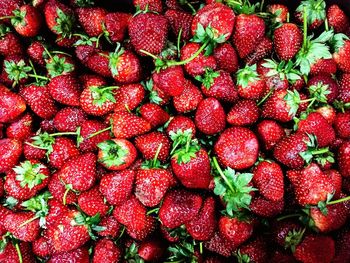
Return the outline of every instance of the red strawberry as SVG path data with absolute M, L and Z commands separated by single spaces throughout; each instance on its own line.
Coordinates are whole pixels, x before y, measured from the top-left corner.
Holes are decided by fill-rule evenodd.
M 17 139 L 22 141 L 29 137 L 32 132 L 33 124 L 33 120 L 32 116 L 28 113 L 9 125 L 6 130 L 6 134 L 8 138 Z
M 124 139 L 113 139 L 111 140 L 107 140 L 102 142 L 98 144 L 99 151 L 98 156 L 98 161 L 105 167 L 110 170 L 122 170 L 129 167 L 135 160 L 137 156 L 137 152 L 135 146 L 130 142 Z
M 12 15 L 14 10 L 18 9 L 22 4 L 23 6 L 23 1 L 21 0 L 10 0 L 8 1 L 0 1 L 0 15 L 1 17 L 6 16 L 10 16 Z
M 2 99 L 0 101 L 0 122 L 4 123 L 12 121 L 21 115 L 26 109 L 26 104 L 22 97 L 12 92 L 4 86 L 0 84 L 0 95 Z
M 168 159 L 170 150 L 170 141 L 167 136 L 163 133 L 159 132 L 153 132 L 146 134 L 136 137 L 135 141 L 135 145 L 137 148 L 142 154 L 145 159 L 150 160 L 156 158 L 162 162 L 164 162 Z M 155 155 L 158 154 L 157 156 Z
M 50 119 L 51 118 L 55 115 L 58 110 L 56 105 L 54 101 L 51 96 L 48 88 L 44 86 L 40 86 L 35 84 L 31 84 L 31 85 L 26 86 L 20 91 L 20 95 L 24 98 L 26 102 L 35 114 L 42 118 L 46 119 Z
M 255 167 L 254 172 L 253 180 L 254 184 L 262 195 L 267 199 L 273 201 L 277 201 L 282 199 L 284 194 L 284 180 L 283 173 L 281 167 L 277 163 L 273 162 L 266 161 L 262 161 Z
M 40 237 L 32 242 L 32 249 L 34 254 L 39 257 L 50 257 L 53 253 L 53 248 L 51 242 L 47 237 L 43 236 Z
M 23 148 L 22 147 L 22 143 L 19 141 L 15 139 L 3 138 L 5 139 L 0 139 L 0 173 L 3 173 L 10 169 L 17 164 L 22 153 Z
M 21 252 L 22 259 L 20 261 L 18 251 L 15 246 L 15 245 L 10 242 L 8 242 L 0 253 L 0 260 L 7 263 L 19 263 L 23 262 L 34 263 L 35 259 L 31 251 L 31 247 L 29 242 L 21 242 L 18 244 L 18 248 Z
M 338 86 L 336 82 L 329 76 L 325 75 L 317 75 L 313 77 L 308 81 L 308 88 L 309 92 L 312 97 L 315 97 L 321 101 L 324 101 L 330 103 L 334 101 L 337 98 L 338 94 Z
M 262 98 L 266 90 L 266 84 L 264 79 L 259 77 L 259 75 L 256 70 L 257 68 L 256 64 L 255 64 L 251 66 L 247 66 L 243 69 L 238 70 L 237 75 L 237 87 L 239 96 L 246 99 L 258 99 Z
M 350 177 L 350 142 L 344 142 L 340 147 L 338 150 L 338 159 L 339 170 L 342 176 L 345 177 Z
M 102 142 L 110 139 L 111 137 L 109 130 L 109 126 L 107 129 L 106 125 L 96 120 L 88 120 L 86 121 L 85 121 L 81 124 L 80 135 L 78 138 L 79 148 L 82 152 L 96 151 L 98 149 L 97 145 Z
M 2 66 L 2 71 L 0 77 L 1 82 L 6 85 L 14 87 L 19 84 L 25 84 L 28 80 L 28 74 L 31 70 L 31 66 L 28 66 L 27 62 L 22 56 L 18 55 L 14 55 L 10 56 L 8 54 L 3 61 Z
M 104 227 L 105 229 L 101 231 L 98 232 L 99 236 L 105 237 L 109 237 L 114 238 L 118 236 L 120 231 L 120 226 L 116 219 L 112 216 L 107 216 L 103 218 L 102 218 L 99 224 L 99 226 Z
M 81 89 L 80 85 L 77 79 L 74 77 L 70 75 L 63 75 L 52 78 L 48 85 L 48 88 L 53 99 L 54 99 L 59 102 L 69 106 L 78 106 L 80 105 L 79 96 L 80 98 Z
M 337 64 L 338 68 L 339 69 L 344 72 L 349 73 L 350 73 L 350 40 L 344 40 L 342 44 L 338 47 L 337 46 L 334 55 L 333 53 L 333 58 Z
M 333 58 L 329 58 L 331 59 L 321 59 L 317 60 L 314 64 L 311 65 L 310 72 L 311 75 L 331 75 L 336 73 L 337 69 L 337 65 Z
M 176 132 L 180 130 L 185 131 L 189 129 L 191 130 L 191 137 L 195 137 L 196 132 L 196 128 L 194 122 L 189 118 L 185 116 L 177 115 L 171 120 L 168 126 L 166 131 L 167 131 L 168 136 L 171 136 L 171 132 L 178 133 Z
M 35 240 L 38 236 L 40 231 L 39 220 L 40 219 L 37 219 L 30 221 L 33 217 L 34 219 L 35 214 L 30 212 L 18 212 L 16 213 L 11 213 L 6 216 L 4 220 L 4 225 L 7 231 L 8 231 L 14 235 L 14 237 L 22 241 L 27 242 L 31 242 Z
M 72 158 L 65 163 L 59 172 L 59 178 L 66 184 L 71 184 L 72 189 L 79 191 L 85 191 L 91 188 L 95 182 L 96 176 L 96 156 L 92 153 L 88 153 L 79 155 Z
M 312 263 L 321 262 L 328 263 L 332 262 L 333 258 L 335 254 L 335 245 L 334 241 L 331 237 L 318 235 L 307 235 L 304 239 L 296 248 L 295 252 L 293 254 L 295 258 L 299 261 Z
M 145 91 L 142 85 L 140 84 L 130 84 L 128 85 L 124 85 L 120 86 L 120 88 L 114 91 L 115 93 L 115 101 L 116 99 L 115 107 L 115 111 L 128 110 L 133 111 L 141 103 L 145 96 Z
M 114 42 L 121 42 L 125 37 L 127 30 L 129 21 L 131 17 L 131 15 L 126 13 L 116 12 L 112 13 L 108 13 L 105 17 L 105 23 L 106 31 L 108 34 L 109 39 L 110 39 Z
M 15 29 L 21 36 L 28 37 L 32 37 L 36 36 L 39 32 L 42 24 L 41 16 L 38 10 L 34 7 L 30 5 L 23 5 L 18 9 L 14 11 L 13 12 L 14 15 L 12 19 L 11 17 L 11 22 Z
M 156 104 L 152 103 L 146 103 L 141 106 L 139 110 L 142 117 L 151 124 L 152 127 L 158 127 L 163 125 L 168 121 L 170 117 L 169 115 L 163 108 Z
M 277 201 L 273 201 L 266 199 L 265 198 L 261 196 L 257 196 L 252 199 L 250 206 L 251 211 L 258 216 L 266 218 L 271 218 L 275 217 L 283 212 L 285 204 L 284 200 L 283 198 Z
M 162 1 L 160 0 L 133 0 L 133 5 L 141 10 L 147 10 L 159 13 L 162 13 Z
M 152 54 L 156 55 L 160 54 L 165 47 L 168 29 L 168 22 L 165 16 L 153 13 L 140 13 L 130 19 L 129 24 L 129 32 L 131 43 L 135 49 L 137 53 L 144 56 L 145 54 L 140 51 L 143 50 Z
M 55 115 L 55 116 L 53 120 L 54 125 L 57 130 L 61 132 L 75 132 L 80 125 L 85 121 L 87 120 L 87 117 L 85 113 L 80 108 L 66 107 L 62 109 Z
M 149 122 L 140 117 L 128 112 L 123 112 L 119 111 L 121 112 L 115 112 L 112 117 L 112 125 L 113 125 L 112 129 L 113 133 L 116 138 L 127 138 L 125 139 L 131 138 L 135 136 L 143 134 L 151 130 L 151 126 Z
M 347 112 L 343 113 L 337 113 L 334 122 L 334 128 L 338 136 L 345 139 L 350 138 L 350 112 Z
M 300 49 L 302 44 L 303 35 L 301 31 L 298 27 L 298 26 L 292 23 L 285 23 L 274 31 L 274 44 L 275 50 L 277 54 L 281 60 L 288 60 L 293 58 L 297 53 Z
M 42 67 L 45 67 L 46 64 L 45 59 L 44 57 L 46 53 L 45 48 L 43 43 L 39 41 L 34 41 L 28 46 L 27 51 L 27 53 L 30 59 L 36 64 Z
M 174 35 L 178 36 L 180 32 L 180 30 L 182 30 L 181 35 L 181 39 L 182 41 L 191 39 L 191 28 L 193 17 L 190 13 L 180 10 L 170 9 L 165 12 L 166 19 L 167 18 L 172 30 Z
M 234 73 L 238 70 L 239 66 L 238 57 L 236 50 L 232 47 L 232 45 L 228 43 L 225 43 L 218 46 L 214 49 L 214 56 L 219 70 L 220 69 L 226 71 L 229 73 Z
M 184 113 L 192 111 L 196 109 L 197 109 L 199 103 L 203 100 L 203 96 L 200 90 L 189 80 L 185 80 L 183 92 L 180 95 L 173 97 L 173 102 L 174 106 L 177 111 L 177 112 Z
M 153 262 L 158 261 L 163 257 L 166 250 L 165 244 L 161 240 L 155 239 L 150 239 L 152 240 L 147 240 L 142 242 L 139 247 L 137 252 L 140 257 L 145 260 Z
M 329 7 L 327 11 L 327 19 L 330 27 L 334 27 L 333 28 L 336 33 L 345 33 L 348 28 L 349 28 L 350 24 L 349 18 L 348 17 L 345 13 L 338 5 L 334 4 L 330 6 Z
M 185 80 L 183 71 L 181 66 L 170 66 L 172 67 L 168 67 L 165 69 L 161 69 L 157 72 L 153 73 L 152 77 L 154 85 L 155 85 L 166 94 L 170 96 L 176 96 L 180 95 L 183 91 L 184 90 Z
M 268 252 L 267 241 L 260 237 L 257 238 L 242 246 L 240 248 L 238 251 L 239 253 L 235 254 L 239 262 L 243 259 L 248 260 L 251 262 L 268 262 L 269 260 Z
M 202 207 L 198 214 L 194 219 L 189 222 L 185 224 L 188 232 L 195 240 L 202 240 L 200 241 L 208 240 L 213 237 L 217 224 L 215 212 L 215 201 L 213 197 L 208 197 L 208 198 L 204 200 Z
M 245 58 L 245 60 L 246 64 L 251 65 L 258 63 L 261 59 L 265 58 L 271 54 L 273 49 L 273 43 L 268 37 L 264 37 L 261 41 L 257 46 L 255 50 Z
M 262 39 L 265 34 L 265 23 L 263 19 L 253 14 L 249 15 L 245 14 L 241 14 L 236 17 L 235 27 L 232 39 L 240 58 L 245 58 L 254 51 Z
M 164 226 L 168 228 L 175 228 L 183 224 L 192 220 L 196 217 L 200 210 L 202 205 L 202 199 L 200 195 L 184 190 L 172 190 L 167 193 L 161 206 L 159 212 L 159 218 Z
M 243 243 L 251 237 L 253 233 L 253 226 L 252 222 L 246 221 L 242 221 L 236 218 L 231 218 L 227 216 L 222 216 L 219 221 L 219 233 L 226 239 L 230 241 L 233 245 L 233 246 L 237 247 Z
M 103 26 L 107 12 L 105 9 L 98 7 L 83 7 L 81 8 L 77 8 L 75 11 L 77 15 L 79 22 L 82 26 L 84 30 L 88 35 L 92 37 L 96 37 L 103 33 Z
M 207 135 L 213 135 L 217 133 L 221 132 L 225 129 L 226 119 L 225 112 L 222 106 L 219 101 L 214 98 L 208 98 L 201 101 L 198 106 L 195 116 L 195 123 L 197 128 L 202 132 Z
M 124 170 L 120 172 L 116 172 L 106 175 L 101 179 L 99 188 L 101 192 L 108 202 L 109 204 L 116 205 L 121 205 L 128 200 L 131 194 L 133 188 L 133 184 L 135 176 L 135 172 L 131 170 Z
M 48 188 L 53 197 L 61 203 L 69 204 L 76 203 L 77 199 L 77 195 L 75 192 L 71 191 L 67 191 L 67 187 L 66 186 L 61 180 L 59 177 L 58 173 L 56 173 L 51 176 Z
M 89 48 L 84 48 L 84 52 L 83 53 L 81 49 L 79 49 L 79 55 L 83 61 L 85 66 L 86 66 L 92 71 L 104 77 L 112 77 L 112 74 L 111 67 L 109 66 L 112 62 L 109 58 L 109 55 L 115 53 L 109 53 L 106 51 L 96 50 L 91 50 L 90 46 L 87 47 Z M 114 70 L 114 73 L 117 74 L 116 70 L 118 59 L 118 53 L 114 54 L 116 55 L 113 55 L 115 58 L 113 62 Z M 78 48 L 77 51 L 75 52 L 78 52 Z
M 253 100 L 241 100 L 231 108 L 230 112 L 227 115 L 227 122 L 232 125 L 240 126 L 244 126 L 251 125 L 257 122 L 258 119 L 260 115 L 260 110 L 256 104 Z
M 198 24 L 202 25 L 203 28 L 207 28 L 209 25 L 213 30 L 214 34 L 214 38 L 219 38 L 217 37 L 223 36 L 227 40 L 229 39 L 232 33 L 235 23 L 235 15 L 232 9 L 221 3 L 216 3 L 212 4 L 209 4 L 200 9 L 194 17 L 192 23 L 191 29 L 193 37 L 196 34 Z
M 315 29 L 321 26 L 324 22 L 326 18 L 326 3 L 322 0 L 317 0 L 313 1 L 301 1 L 295 12 L 295 16 L 299 23 L 303 24 L 304 10 L 306 14 L 308 27 L 311 29 Z
M 98 213 L 102 217 L 106 215 L 108 211 L 109 207 L 104 201 L 104 197 L 103 196 L 99 191 L 98 187 L 94 187 L 94 188 L 80 194 L 78 198 L 78 204 L 80 208 L 83 212 L 89 216 L 93 216 Z
M 267 6 L 267 11 L 268 11 L 276 16 L 275 18 L 274 18 L 276 22 L 283 23 L 287 21 L 287 19 L 289 11 L 288 7 L 282 4 L 272 4 Z
M 350 74 L 344 74 L 340 77 L 339 82 L 339 94 L 338 99 L 342 102 L 346 103 L 350 102 Z
M 233 244 L 229 241 L 220 235 L 219 232 L 215 232 L 214 236 L 208 241 L 205 242 L 204 245 L 207 250 L 214 252 L 221 255 L 225 257 L 230 257 L 235 248 Z
M 94 250 L 94 254 L 92 262 L 94 263 L 98 263 L 102 262 L 109 263 L 118 262 L 120 259 L 122 252 L 119 247 L 114 244 L 112 240 L 106 239 L 100 239 L 95 246 Z
M 250 167 L 256 162 L 258 155 L 259 148 L 259 144 L 257 138 L 253 132 L 246 128 L 240 127 L 233 127 L 227 129 L 221 134 L 214 147 L 215 153 L 221 163 L 225 166 L 231 167 L 233 169 L 239 169 L 237 170 L 245 169 Z
M 48 262 L 51 263 L 57 263 L 69 261 L 77 262 L 82 263 L 89 263 L 90 261 L 89 252 L 87 248 L 86 247 L 82 247 L 66 252 L 56 253 L 50 258 Z
M 11 32 L 9 28 L 4 25 L 0 25 L 0 54 L 4 56 L 7 55 L 11 56 L 14 55 L 22 55 L 23 53 L 23 46 L 17 35 Z

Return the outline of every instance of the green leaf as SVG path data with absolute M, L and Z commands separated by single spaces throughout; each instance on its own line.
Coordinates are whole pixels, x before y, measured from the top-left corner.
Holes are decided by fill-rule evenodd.
M 33 164 L 32 162 L 27 160 L 27 161 L 21 163 L 20 165 L 13 168 L 16 174 L 16 180 L 20 182 L 20 185 L 22 188 L 26 186 L 30 189 L 42 183 L 43 180 L 47 178 L 47 176 L 40 172 L 45 166 L 41 164 L 37 163 Z

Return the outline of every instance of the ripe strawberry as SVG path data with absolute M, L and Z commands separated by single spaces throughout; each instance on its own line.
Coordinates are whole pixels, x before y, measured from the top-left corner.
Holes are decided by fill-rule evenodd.
M 323 117 L 324 118 L 326 119 L 329 124 L 333 124 L 335 120 L 336 116 L 336 112 L 334 108 L 333 107 L 329 105 L 325 105 L 325 106 L 320 107 L 316 109 L 316 112 L 320 113 Z
M 78 8 L 74 10 L 77 15 L 79 22 L 82 26 L 85 32 L 91 37 L 96 37 L 103 33 L 103 26 L 107 12 L 105 9 L 98 7 L 81 7 L 83 8 Z
M 179 36 L 180 30 L 182 30 L 181 35 L 181 39 L 182 41 L 191 39 L 191 29 L 193 17 L 190 13 L 180 10 L 170 9 L 165 12 L 165 17 L 167 18 L 172 30 L 172 31 L 175 36 Z
M 258 156 L 259 146 L 258 140 L 256 136 L 253 132 L 246 128 L 240 127 L 233 127 L 227 129 L 222 133 L 220 135 L 214 147 L 215 154 L 216 154 L 221 164 L 232 168 L 240 170 L 248 168 L 252 166 L 256 161 Z
M 257 105 L 253 100 L 242 100 L 236 103 L 231 109 L 227 115 L 227 122 L 232 125 L 239 126 L 247 126 L 256 123 L 260 115 L 260 110 Z
M 6 136 L 9 138 L 16 139 L 22 141 L 26 139 L 31 135 L 33 126 L 33 120 L 32 116 L 28 113 L 22 115 L 19 119 L 13 122 L 7 127 L 6 132 Z
M 98 154 L 98 161 L 105 167 L 110 170 L 122 170 L 129 167 L 135 160 L 137 156 L 137 151 L 134 145 L 130 142 L 124 139 L 114 139 L 110 140 L 104 141 L 98 144 L 99 151 Z
M 198 24 L 201 24 L 206 29 L 209 25 L 213 29 L 214 35 L 214 39 L 223 36 L 227 40 L 229 39 L 232 33 L 235 23 L 235 15 L 232 9 L 221 3 L 215 3 L 213 4 L 209 4 L 200 9 L 194 17 L 192 22 L 191 31 L 193 36 L 196 35 Z
M 300 49 L 302 45 L 303 34 L 302 33 L 298 26 L 292 23 L 285 23 L 274 31 L 274 44 L 275 50 L 278 56 L 281 60 L 287 60 L 285 61 L 292 59 L 297 53 Z
M 87 120 L 87 117 L 84 111 L 83 111 L 79 108 L 69 107 L 65 107 L 58 111 L 53 120 L 53 123 L 56 129 L 61 132 L 75 132 L 80 125 L 85 121 Z
M 236 218 L 231 218 L 227 216 L 222 216 L 219 221 L 219 233 L 226 239 L 230 241 L 233 245 L 233 246 L 237 247 L 243 243 L 251 237 L 253 233 L 253 226 L 252 222 L 246 221 L 242 221 Z
M 333 58 L 328 58 L 330 59 L 321 59 L 317 60 L 314 64 L 311 65 L 310 71 L 310 75 L 314 75 L 312 76 L 319 75 L 331 75 L 336 73 L 337 69 L 337 65 Z
M 85 247 L 81 247 L 67 252 L 56 253 L 50 258 L 48 262 L 51 263 L 57 263 L 69 261 L 83 263 L 89 263 L 90 261 L 89 252 L 87 248 Z
M 201 209 L 198 214 L 194 219 L 189 222 L 185 224 L 188 232 L 195 240 L 200 240 L 202 241 L 211 239 L 214 235 L 217 224 L 215 212 L 215 200 L 213 197 L 209 197 L 203 201 L 203 204 Z
M 317 75 L 313 77 L 308 81 L 308 88 L 309 92 L 312 97 L 316 97 L 318 100 L 330 103 L 334 101 L 337 98 L 338 94 L 338 86 L 336 82 L 329 76 L 325 75 Z
M 233 244 L 229 241 L 220 235 L 219 232 L 215 232 L 214 236 L 208 241 L 205 242 L 204 245 L 206 249 L 210 251 L 221 255 L 225 257 L 230 257 L 232 254 L 235 248 Z
M 30 84 L 30 85 L 24 87 L 20 92 L 20 94 L 24 99 L 34 113 L 40 117 L 45 119 L 49 119 L 53 117 L 55 117 L 54 116 L 58 110 L 56 105 L 50 94 L 48 87 L 34 84 Z
M 22 56 L 18 55 L 14 55 L 10 56 L 6 56 L 2 64 L 2 71 L 0 77 L 1 82 L 6 85 L 14 87 L 19 84 L 24 84 L 29 81 L 28 80 L 28 74 L 31 70 L 32 68 L 28 65 L 26 60 Z
M 89 216 L 93 216 L 98 213 L 102 217 L 106 215 L 108 211 L 109 207 L 105 202 L 103 197 L 101 193 L 99 191 L 98 187 L 94 187 L 94 188 L 80 194 L 78 198 L 78 205 L 83 212 Z
M 204 74 L 207 68 L 214 69 L 216 68 L 216 61 L 214 57 L 210 55 L 209 56 L 205 56 L 203 51 L 199 55 L 189 62 L 184 65 L 184 67 L 187 73 L 192 76 L 195 77 L 195 76 Z M 196 43 L 188 43 L 181 48 L 181 60 L 184 61 L 191 58 L 200 48 L 200 44 Z
M 269 262 L 268 249 L 267 244 L 269 243 L 261 237 L 257 237 L 257 238 L 253 240 L 246 244 L 242 245 L 239 249 L 237 254 L 236 255 L 238 261 L 246 260 L 252 262 Z
M 236 50 L 233 48 L 231 44 L 227 43 L 222 43 L 224 44 L 219 45 L 214 49 L 214 53 L 213 54 L 215 58 L 218 68 L 219 69 L 223 70 L 229 73 L 234 73 L 238 70 L 239 66 L 238 57 Z
M 91 49 L 90 45 L 89 48 L 85 48 L 82 50 L 80 49 L 75 52 L 79 51 L 79 55 L 83 61 L 85 66 L 86 66 L 92 71 L 104 77 L 112 77 L 112 73 L 110 65 L 109 67 L 110 62 L 109 55 L 111 54 L 106 51 L 103 51 L 95 49 L 91 50 Z M 118 54 L 115 55 L 114 65 L 115 67 L 117 66 L 118 58 Z
M 146 103 L 141 106 L 139 110 L 142 117 L 151 124 L 152 127 L 158 127 L 163 125 L 169 120 L 170 116 L 165 110 L 158 105 L 153 103 Z
M 156 158 L 162 162 L 164 162 L 168 159 L 170 150 L 170 141 L 167 136 L 163 133 L 159 132 L 152 132 L 147 134 L 141 135 L 135 138 L 135 145 L 139 151 L 140 151 L 144 158 L 148 160 L 152 160 Z M 155 155 L 158 154 L 157 156 Z
M 0 54 L 4 56 L 7 55 L 11 56 L 14 55 L 22 55 L 23 53 L 23 46 L 17 35 L 14 33 L 10 32 L 10 29 L 4 25 L 0 25 Z
M 258 63 L 261 59 L 263 59 L 267 57 L 272 53 L 273 47 L 273 43 L 268 37 L 264 37 L 261 41 L 257 46 L 255 50 L 245 58 L 245 60 L 246 64 L 251 65 Z
M 147 121 L 140 117 L 128 112 L 124 112 L 119 111 L 121 112 L 115 112 L 112 116 L 112 129 L 113 133 L 116 138 L 123 138 L 127 139 L 130 138 L 146 133 L 151 130 L 151 124 Z
M 17 164 L 22 153 L 23 148 L 21 142 L 15 139 L 3 138 L 5 139 L 0 139 L 0 173 L 3 173 L 7 171 L 13 167 Z
M 53 253 L 53 248 L 50 240 L 45 236 L 41 236 L 32 242 L 32 249 L 34 254 L 39 257 L 50 257 Z
M 166 131 L 169 137 L 170 136 L 172 132 L 176 133 L 180 130 L 185 131 L 189 129 L 191 130 L 191 137 L 194 138 L 196 133 L 196 128 L 194 122 L 189 118 L 185 116 L 178 115 L 174 117 L 173 118 L 170 122 L 166 130 Z
M 277 221 L 273 222 L 272 231 L 273 240 L 279 245 L 284 248 L 289 248 L 293 251 L 295 250 L 295 246 L 299 244 L 303 236 L 304 232 L 302 226 L 298 224 L 298 223 L 291 220 L 280 220 L 282 221 L 275 220 Z
M 164 226 L 168 228 L 175 228 L 194 219 L 198 214 L 201 208 L 202 204 L 202 200 L 201 196 L 195 193 L 184 190 L 173 190 L 167 192 L 159 211 L 159 218 Z
M 312 1 L 301 1 L 295 12 L 295 16 L 298 22 L 302 24 L 303 23 L 304 11 L 306 12 L 307 22 L 309 28 L 311 29 L 315 29 L 321 26 L 324 22 L 326 18 L 326 4 L 324 0 L 316 0 Z
M 137 252 L 140 257 L 145 260 L 153 262 L 161 260 L 163 257 L 166 251 L 166 249 L 165 244 L 161 241 L 163 240 L 155 239 L 154 237 L 154 239 L 143 241 L 140 245 Z
M 284 209 L 285 203 L 283 198 L 277 201 L 273 201 L 266 199 L 262 196 L 258 196 L 253 198 L 249 207 L 254 214 L 261 217 L 266 218 L 272 218 L 277 216 L 282 213 Z
M 344 74 L 340 77 L 339 82 L 339 94 L 338 99 L 342 102 L 346 103 L 350 102 L 350 87 L 350 74 Z
M 162 1 L 160 0 L 133 0 L 133 5 L 141 10 L 147 10 L 152 11 L 158 13 L 162 13 L 163 8 L 162 7 Z
M 66 184 L 71 184 L 72 189 L 79 191 L 85 191 L 91 188 L 95 182 L 96 176 L 96 156 L 92 153 L 86 153 L 81 155 L 75 156 L 66 162 L 63 166 L 59 172 L 59 178 Z
M 154 55 L 159 55 L 164 48 L 166 43 L 168 28 L 168 23 L 167 18 L 159 14 L 151 13 L 143 13 L 143 12 L 131 18 L 129 22 L 129 34 L 131 43 L 135 49 L 142 57 L 146 55 L 140 50 L 143 50 Z
M 94 254 L 92 262 L 94 263 L 98 263 L 102 262 L 109 263 L 118 262 L 120 259 L 122 252 L 119 247 L 118 247 L 114 244 L 112 240 L 106 239 L 100 239 L 95 246 L 94 250 Z
M 16 238 L 22 241 L 27 242 L 31 242 L 35 240 L 38 236 L 40 231 L 39 223 L 39 219 L 36 219 L 29 222 L 33 217 L 34 219 L 35 214 L 31 212 L 17 212 L 15 213 L 11 213 L 6 216 L 4 220 L 4 225 L 7 231 L 11 232 L 14 236 Z
M 118 206 L 121 205 L 128 200 L 131 195 L 133 188 L 133 184 L 135 176 L 135 172 L 131 170 L 123 170 L 123 171 L 111 173 L 106 175 L 101 179 L 99 187 L 100 191 L 106 199 L 109 204 Z
M 113 216 L 105 216 L 104 219 L 103 217 L 98 225 L 106 229 L 103 230 L 98 232 L 98 235 L 103 237 L 107 237 L 116 238 L 120 233 L 120 225 L 117 221 Z
M 80 136 L 78 136 L 78 140 L 79 148 L 82 152 L 86 152 L 95 151 L 98 149 L 97 145 L 102 142 L 110 139 L 111 137 L 109 130 L 109 126 L 107 129 L 106 125 L 99 121 L 95 120 L 87 120 L 82 123 L 80 128 Z
M 185 80 L 184 85 L 184 89 L 182 93 L 180 95 L 173 97 L 173 104 L 178 113 L 184 113 L 192 111 L 196 109 L 197 109 L 199 103 L 203 100 L 203 96 L 200 90 L 189 80 Z
M 26 109 L 26 104 L 23 98 L 20 96 L 12 92 L 3 85 L 0 84 L 0 95 L 2 99 L 0 101 L 0 122 L 4 123 L 13 121 L 14 120 L 22 114 Z
M 293 254 L 295 258 L 299 261 L 304 262 L 308 262 L 312 263 L 321 262 L 328 263 L 332 262 L 333 258 L 335 254 L 335 244 L 333 239 L 330 236 L 312 235 L 311 234 L 306 236 L 302 242 L 297 246 L 295 251 Z
M 34 255 L 31 251 L 31 247 L 29 242 L 21 242 L 18 244 L 18 248 L 21 252 L 22 259 L 20 260 L 19 258 L 18 251 L 15 246 L 15 245 L 10 242 L 9 242 L 5 244 L 4 248 L 0 253 L 0 260 L 7 263 L 19 263 L 23 262 L 34 263 L 35 261 Z
M 238 70 L 237 75 L 237 87 L 239 96 L 246 99 L 254 99 L 254 100 L 262 98 L 266 90 L 266 84 L 264 79 L 259 77 L 259 75 L 256 70 L 257 68 L 256 64 L 255 64 L 251 66 L 246 66 L 245 68 Z
M 225 112 L 222 106 L 218 100 L 214 98 L 208 98 L 201 101 L 198 106 L 195 116 L 195 122 L 197 129 L 207 135 L 213 135 L 221 132 L 225 129 L 226 119 Z
M 344 72 L 346 73 L 350 73 L 350 40 L 344 40 L 343 43 L 336 47 L 335 51 L 333 54 L 333 58 L 337 64 L 338 68 L 339 69 Z
M 125 37 L 127 30 L 129 21 L 131 17 L 131 15 L 126 13 L 116 12 L 112 13 L 108 13 L 105 17 L 105 33 L 111 41 L 116 42 L 121 42 Z
M 57 200 L 62 204 L 72 204 L 77 202 L 77 195 L 75 192 L 71 191 L 67 191 L 67 187 L 70 188 L 64 184 L 60 178 L 58 173 L 56 173 L 51 176 L 48 188 L 50 192 L 55 199 L 53 200 Z
M 21 0 L 11 0 L 7 1 L 0 1 L 0 17 L 6 16 L 10 16 L 12 15 L 14 10 L 18 9 L 22 4 L 23 6 L 23 1 Z
M 338 159 L 339 171 L 343 177 L 350 177 L 350 142 L 345 142 L 339 147 L 338 152 Z
M 241 14 L 236 17 L 235 27 L 232 39 L 240 58 L 245 58 L 254 51 L 264 36 L 265 34 L 265 23 L 263 19 L 253 14 Z
M 267 6 L 267 11 L 268 11 L 276 16 L 275 18 L 274 18 L 276 22 L 283 23 L 287 21 L 287 19 L 289 11 L 288 7 L 282 4 L 272 4 Z
M 350 22 L 348 17 L 345 13 L 338 5 L 334 4 L 330 6 L 329 7 L 327 11 L 327 18 L 329 26 L 333 28 L 336 33 L 346 33 L 346 31 L 349 27 L 350 26 Z
M 115 111 L 129 110 L 132 111 L 138 107 L 143 100 L 145 96 L 145 91 L 142 85 L 140 84 L 131 84 L 127 85 L 124 85 L 120 86 L 120 88 L 114 91 L 115 95 L 114 96 L 116 101 L 115 106 Z
M 70 75 L 60 75 L 62 76 L 57 76 L 51 79 L 51 80 L 48 85 L 48 88 L 53 99 L 63 104 L 70 106 L 79 106 L 80 104 L 79 98 L 81 93 L 81 88 L 79 83 L 77 79 L 74 77 Z
M 334 124 L 334 128 L 338 136 L 345 139 L 350 138 L 350 112 L 346 112 L 344 113 L 337 113 L 335 117 Z
M 36 36 L 39 32 L 42 24 L 41 16 L 36 8 L 30 5 L 23 5 L 18 9 L 13 11 L 14 16 L 11 18 L 11 22 L 15 29 L 21 36 L 28 37 L 32 37 Z
M 181 66 L 170 66 L 172 67 L 168 67 L 165 69 L 161 69 L 157 72 L 153 73 L 152 78 L 155 85 L 166 94 L 170 96 L 178 96 L 183 92 L 185 83 L 185 79 L 183 71 Z

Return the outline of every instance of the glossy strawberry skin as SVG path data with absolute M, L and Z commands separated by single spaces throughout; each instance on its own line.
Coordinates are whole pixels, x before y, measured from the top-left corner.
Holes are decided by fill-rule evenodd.
M 350 142 L 344 142 L 340 147 L 338 151 L 338 159 L 339 170 L 343 177 L 350 177 Z
M 299 29 L 297 25 L 291 23 L 287 23 L 275 30 L 274 35 L 274 42 L 275 50 L 282 61 L 283 60 L 288 60 L 294 57 L 299 50 L 301 46 L 302 42 L 302 33 L 300 29 Z
M 244 242 L 252 235 L 253 231 L 253 224 L 250 222 L 240 221 L 239 219 L 235 218 L 230 218 L 226 216 L 222 216 L 219 221 L 218 225 L 219 229 L 219 233 L 225 238 L 233 243 L 233 245 L 237 247 Z
M 0 102 L 0 122 L 4 123 L 12 121 L 18 117 L 26 110 L 26 105 L 24 99 L 17 94 L 16 94 L 12 92 L 6 87 L 4 85 L 0 85 L 0 95 L 2 99 Z
M 114 42 L 119 42 L 123 40 L 127 31 L 128 23 L 131 16 L 130 14 L 118 12 L 113 12 L 115 13 L 108 13 L 105 17 L 105 23 L 106 29 L 109 35 L 107 36 Z
M 15 166 L 19 160 L 23 150 L 21 142 L 15 139 L 13 139 L 6 138 L 0 140 L 0 170 L 1 173 L 5 172 Z
M 94 263 L 105 262 L 107 263 L 118 262 L 120 258 L 122 253 L 118 247 L 111 240 L 107 239 L 103 239 L 99 240 L 95 247 L 94 254 L 92 262 Z
M 37 219 L 21 227 L 20 228 L 21 224 L 31 219 L 35 216 L 34 213 L 28 212 L 20 212 L 16 213 L 12 213 L 6 216 L 4 221 L 4 225 L 6 229 L 10 232 L 18 239 L 25 242 L 31 242 L 35 240 L 39 234 L 39 220 Z
M 218 69 L 224 70 L 225 71 L 229 73 L 234 73 L 238 70 L 239 66 L 238 57 L 236 50 L 228 43 L 224 43 L 224 44 L 217 46 L 214 50 L 214 55 L 217 65 Z
M 103 217 L 107 214 L 109 208 L 107 204 L 105 203 L 102 195 L 99 191 L 98 187 L 95 187 L 79 195 L 78 200 L 78 204 L 80 208 L 83 212 L 89 216 L 95 216 L 98 212 L 100 216 Z

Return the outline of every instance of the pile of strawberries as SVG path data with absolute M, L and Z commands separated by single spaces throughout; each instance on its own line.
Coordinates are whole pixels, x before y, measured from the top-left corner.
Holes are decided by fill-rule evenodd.
M 298 0 L 295 8 L 267 2 L 251 3 L 247 0 L 198 1 L 186 0 L 134 0 L 127 5 L 125 1 L 79 0 L 0 0 L 0 203 L 0 263 L 48 262 L 53 263 L 173 262 L 196 263 L 238 262 L 243 263 L 349 263 L 350 256 L 350 20 L 339 5 L 327 5 L 325 0 Z

